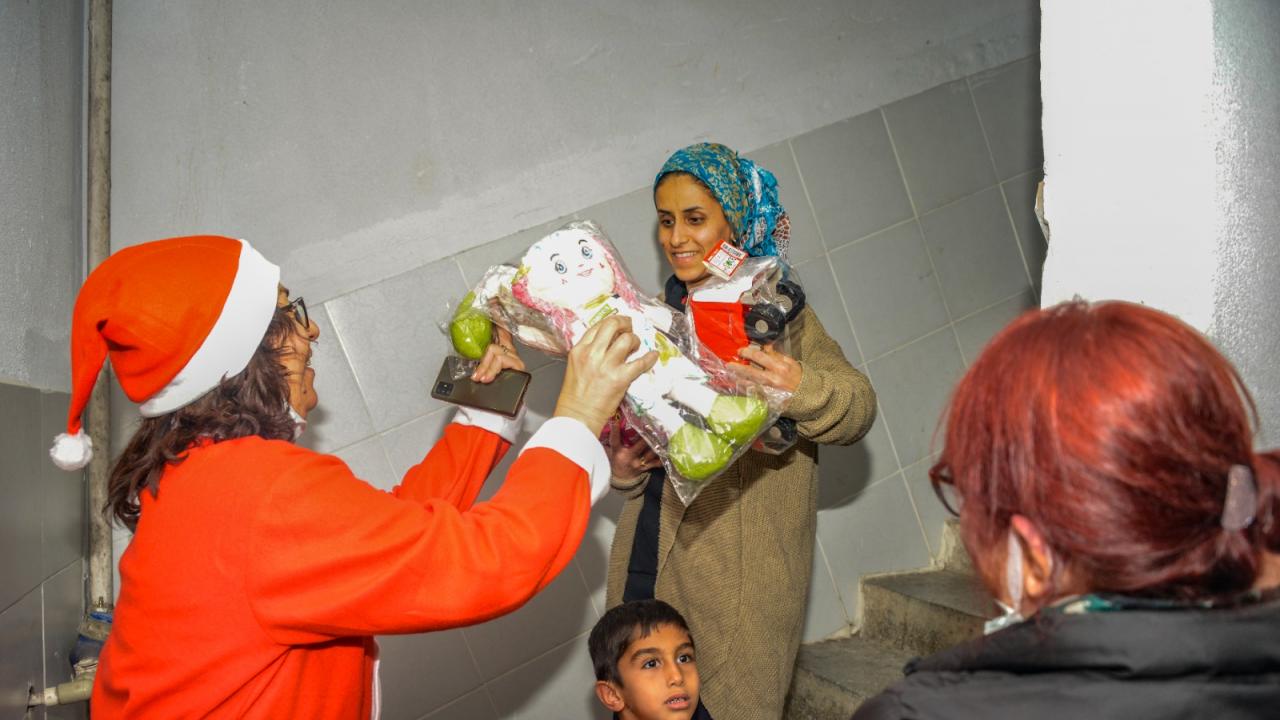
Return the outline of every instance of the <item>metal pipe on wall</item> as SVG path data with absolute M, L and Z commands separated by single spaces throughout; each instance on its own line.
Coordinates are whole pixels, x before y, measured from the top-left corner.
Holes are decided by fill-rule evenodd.
M 88 0 L 88 76 L 86 225 L 87 229 L 86 266 L 90 271 L 110 255 L 110 153 L 112 0 Z M 88 467 L 88 547 L 87 611 L 109 611 L 114 603 L 112 528 L 102 511 L 106 501 L 111 458 L 109 424 L 110 416 L 108 372 L 105 366 L 89 398 L 87 431 L 96 451 Z

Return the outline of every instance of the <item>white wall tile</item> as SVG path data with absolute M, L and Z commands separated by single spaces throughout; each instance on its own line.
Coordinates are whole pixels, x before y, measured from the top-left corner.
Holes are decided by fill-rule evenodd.
M 1035 201 L 1037 186 L 1043 175 L 1037 171 L 1017 176 L 1003 183 L 1002 188 L 1032 284 L 1037 294 L 1039 293 L 1044 262 L 1047 250 L 1047 243 L 1034 212 Z
M 908 466 L 928 454 L 942 410 L 954 384 L 962 375 L 963 363 L 954 335 L 949 327 L 870 362 L 870 373 L 875 382 L 884 421 L 895 445 L 900 463 Z
M 860 604 L 859 581 L 862 576 L 871 573 L 926 567 L 929 563 L 928 549 L 901 475 L 896 474 L 869 487 L 849 504 L 820 512 L 818 520 L 818 536 L 824 548 L 841 597 L 850 618 L 857 618 Z
M 915 222 L 908 222 L 858 242 L 830 252 L 832 266 L 864 354 L 868 360 L 947 324 L 949 319 L 920 231 Z
M 39 436 L 41 428 L 41 392 L 35 389 L 0 383 L 0 406 L 3 410 L 0 427 L 0 495 L 5 500 L 0 503 L 0 608 L 7 607 L 40 585 L 45 576 L 43 572 L 41 526 L 44 489 L 41 481 L 46 475 L 45 464 L 50 461 L 46 451 L 53 439 Z M 79 474 L 58 472 L 67 480 Z
M 42 510 L 42 578 L 48 578 L 82 556 L 85 550 L 86 500 L 86 472 L 64 472 L 52 463 L 40 444 L 50 442 L 57 433 L 65 431 L 69 396 L 65 393 L 41 393 L 41 426 L 38 432 L 37 446 L 31 450 L 39 457 L 42 474 L 39 484 L 43 493 Z
M 541 655 L 576 636 L 590 630 L 597 618 L 580 572 L 575 563 L 570 563 L 551 583 L 525 605 L 512 613 L 485 623 L 463 629 L 483 678 L 491 679 Z
M 77 637 L 79 623 L 84 613 L 84 570 L 82 561 L 75 561 L 44 583 L 43 588 L 45 688 L 71 679 L 72 673 L 69 658 Z M 82 719 L 87 717 L 87 702 L 47 708 L 47 718 L 62 720 Z
M 942 531 L 946 520 L 952 517 L 939 500 L 928 477 L 928 471 L 936 460 L 936 455 L 927 457 L 907 467 L 904 471 L 907 487 L 922 524 L 928 544 L 930 557 L 935 557 L 939 554 Z
M 921 217 L 920 224 L 952 318 L 960 318 L 1009 296 L 1029 286 L 1027 275 L 1004 201 L 998 188 L 992 187 Z
M 395 473 L 389 463 L 381 439 L 377 435 L 333 452 L 333 454 L 342 459 L 357 477 L 380 489 L 389 491 L 399 484 L 403 473 Z
M 987 147 L 966 81 L 962 79 L 888 105 L 884 111 L 916 212 L 925 213 L 996 183 Z
M 523 429 L 510 450 L 490 474 L 489 479 L 479 496 L 479 500 L 486 500 L 497 492 L 518 455 L 520 450 L 532 435 L 553 413 L 564 380 L 565 363 L 557 359 L 551 363 L 532 372 L 532 378 L 526 396 L 526 415 Z
M 430 398 L 430 390 L 440 364 L 450 349 L 449 340 L 436 324 L 445 315 L 448 304 L 458 302 L 466 292 L 458 268 L 451 258 L 423 266 L 324 303 L 331 321 L 344 349 L 367 405 L 375 430 L 385 430 L 442 407 L 443 403 Z
M 412 635 L 382 636 L 378 637 L 383 703 L 382 717 L 388 720 L 413 720 L 450 703 L 473 691 L 481 685 L 482 679 L 478 673 L 460 629 Z
M 334 331 L 326 306 L 308 307 L 312 319 L 320 329 L 319 341 L 313 345 L 312 366 L 315 372 L 314 384 L 319 404 L 308 416 L 307 430 L 300 440 L 301 445 L 323 452 L 346 446 L 373 434 L 373 425 L 339 338 Z
M 479 283 L 488 267 L 518 260 L 533 243 L 573 219 L 574 215 L 568 215 L 529 227 L 514 233 L 470 249 L 455 256 L 469 288 Z
M 581 570 L 591 596 L 592 604 L 598 616 L 607 610 L 606 600 L 608 564 L 617 523 L 624 501 L 623 497 L 618 493 L 610 492 L 593 508 L 588 527 L 580 548 L 575 557 L 575 561 Z
M 1041 134 L 1041 111 L 1038 56 L 1029 58 L 973 75 L 970 79 L 970 86 L 990 147 L 991 153 L 999 178 L 1003 180 L 1029 170 L 1037 170 L 1043 165 L 1043 144 Z
M 25 718 L 29 688 L 42 688 L 43 677 L 42 604 L 42 589 L 37 586 L 0 611 L 0 718 Z
M 449 405 L 385 432 L 381 437 L 395 477 L 401 479 L 410 468 L 421 462 L 442 436 L 445 427 L 453 418 L 456 413 L 456 407 Z
M 643 187 L 625 195 L 581 210 L 576 215 L 582 219 L 595 221 L 602 227 L 621 255 L 626 269 L 638 287 L 646 294 L 655 296 L 660 294 L 666 279 L 671 273 L 657 240 L 656 212 L 651 188 Z
M 486 690 L 482 688 L 468 694 L 425 716 L 420 720 L 497 720 L 496 712 Z
M 814 310 L 827 333 L 840 347 L 845 357 L 855 366 L 864 362 L 857 343 L 828 259 L 825 255 L 799 265 L 794 268 L 805 293 L 806 303 Z
M 784 141 L 744 154 L 750 159 L 774 174 L 778 183 L 779 201 L 785 209 L 791 222 L 790 247 L 787 260 L 792 264 L 796 265 L 821 256 L 826 250 L 819 234 L 817 224 L 788 141 Z
M 881 112 L 876 110 L 798 136 L 791 141 L 826 247 L 831 249 L 861 238 L 912 217 L 912 210 Z
M 823 639 L 848 626 L 850 622 L 840 598 L 832 575 L 828 568 L 824 551 L 820 540 L 815 543 L 815 548 L 802 642 L 814 642 Z
M 1035 306 L 1034 296 L 1029 289 L 955 323 L 955 329 L 962 353 L 967 365 L 972 364 L 986 344 L 993 336 L 1025 311 Z
M 818 505 L 820 509 L 830 508 L 848 501 L 867 487 L 897 472 L 899 468 L 883 418 L 878 417 L 862 440 L 850 446 L 824 445 L 818 448 L 819 478 L 819 492 Z
M 586 635 L 575 638 L 550 652 L 488 683 L 487 688 L 503 720 L 565 720 L 569 718 L 579 719 L 606 720 L 611 716 L 599 702 L 594 693 L 595 678 L 587 648 Z

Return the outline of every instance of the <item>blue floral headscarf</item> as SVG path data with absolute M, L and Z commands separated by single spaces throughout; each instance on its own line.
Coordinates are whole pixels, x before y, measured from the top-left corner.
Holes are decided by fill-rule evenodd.
M 688 173 L 705 185 L 720 204 L 740 246 L 752 256 L 778 256 L 785 259 L 789 237 L 789 221 L 778 197 L 777 181 L 772 173 L 727 147 L 716 143 L 699 143 L 676 151 L 665 163 L 655 178 L 654 191 L 665 176 L 674 172 Z

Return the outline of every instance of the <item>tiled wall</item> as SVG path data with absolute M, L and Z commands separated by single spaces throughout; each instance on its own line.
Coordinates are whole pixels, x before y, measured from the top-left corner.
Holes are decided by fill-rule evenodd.
M 50 461 L 46 450 L 55 435 L 65 426 L 68 395 L 0 383 L 0 511 L 0 718 L 22 718 L 29 687 L 42 688 L 71 679 L 68 656 L 76 637 L 76 629 L 83 612 L 83 554 L 85 511 L 84 474 L 59 471 Z M 87 718 L 86 703 L 33 711 L 31 718 Z
M 1023 309 L 1033 305 L 1045 247 L 1031 210 L 1040 164 L 1038 69 L 1033 57 L 963 79 L 748 154 L 778 175 L 783 202 L 793 218 L 792 258 L 818 316 L 852 361 L 869 374 L 880 396 L 880 418 L 866 439 L 856 446 L 822 448 L 818 542 L 805 639 L 821 638 L 857 619 L 857 578 L 865 573 L 924 566 L 935 548 L 944 516 L 926 480 L 932 433 L 947 392 L 989 336 Z M 570 217 L 561 218 L 330 300 L 312 311 L 322 331 L 313 362 L 321 402 L 303 442 L 344 458 L 358 475 L 387 489 L 432 445 L 452 412 L 427 393 L 448 342 L 436 326 L 446 304 L 457 300 L 489 265 L 510 259 Z M 484 625 L 438 633 L 382 639 L 385 716 L 391 720 L 604 717 L 590 693 L 592 674 L 584 637 L 604 609 L 606 563 L 620 501 L 611 495 L 596 508 L 586 538 L 573 562 L 546 590 L 517 612 Z M 649 187 L 574 213 L 600 222 L 618 245 L 634 278 L 655 294 L 664 278 Z M 530 427 L 551 413 L 564 365 L 526 350 L 535 378 L 529 394 Z M 116 449 L 129 430 L 126 415 L 115 427 Z M 115 408 L 130 406 L 117 391 Z

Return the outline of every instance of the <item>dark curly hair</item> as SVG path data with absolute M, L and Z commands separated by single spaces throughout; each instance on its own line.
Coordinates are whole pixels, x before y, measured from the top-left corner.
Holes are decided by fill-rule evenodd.
M 113 467 L 109 479 L 107 500 L 102 512 L 132 531 L 136 529 L 140 513 L 140 495 L 144 489 L 156 496 L 159 490 L 159 481 L 167 466 L 179 464 L 185 459 L 187 449 L 201 437 L 215 442 L 254 435 L 269 439 L 289 439 L 293 438 L 294 424 L 287 405 L 289 396 L 286 367 L 281 363 L 285 340 L 300 328 L 288 308 L 279 308 L 275 313 L 260 344 L 244 370 L 234 376 L 225 378 L 214 388 L 195 401 L 170 413 L 143 420 Z

